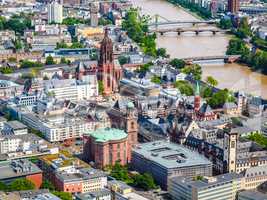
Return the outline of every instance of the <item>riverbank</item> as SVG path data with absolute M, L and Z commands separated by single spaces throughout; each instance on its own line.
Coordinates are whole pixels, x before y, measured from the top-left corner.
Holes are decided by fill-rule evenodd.
M 197 18 L 203 20 L 211 19 L 212 16 L 210 11 L 208 11 L 204 8 L 199 7 L 198 4 L 191 3 L 187 1 L 181 0 L 168 0 L 166 1 L 181 8 L 188 12 Z
M 202 33 L 197 36 L 194 34 L 188 33 L 182 34 L 178 37 L 176 33 L 169 33 L 162 36 L 158 35 L 156 39 L 157 48 L 165 48 L 172 58 L 200 57 L 225 55 L 229 41 L 231 36 L 223 34 L 218 34 L 214 35 L 207 33 Z M 222 89 L 224 88 L 228 88 L 233 91 L 241 91 L 255 95 L 261 96 L 267 100 L 267 76 L 254 72 L 247 66 L 236 63 L 231 63 L 229 64 L 221 62 L 212 62 L 205 64 L 201 64 L 203 73 L 203 80 L 205 80 L 207 76 L 213 76 L 219 83 L 218 87 Z M 131 0 L 134 6 L 142 8 L 142 14 L 153 16 L 157 14 L 167 19 L 175 21 L 185 21 L 196 20 L 196 18 L 189 13 L 187 11 L 164 0 Z

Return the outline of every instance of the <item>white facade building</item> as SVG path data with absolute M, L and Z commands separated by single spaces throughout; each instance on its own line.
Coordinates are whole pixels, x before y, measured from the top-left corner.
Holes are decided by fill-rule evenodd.
M 51 2 L 53 3 L 48 4 L 48 8 L 47 6 L 48 12 L 48 23 L 62 23 L 63 19 L 63 5 L 62 5 L 55 1 Z
M 53 96 L 58 100 L 68 100 L 75 101 L 88 100 L 93 96 L 98 96 L 98 86 L 97 81 L 95 76 L 95 79 L 89 82 L 83 81 L 78 81 L 74 79 L 69 79 L 59 80 L 57 79 L 46 81 L 44 87 L 45 92 Z

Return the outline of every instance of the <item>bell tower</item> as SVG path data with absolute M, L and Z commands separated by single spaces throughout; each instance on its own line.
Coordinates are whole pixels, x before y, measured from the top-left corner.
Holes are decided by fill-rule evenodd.
M 138 142 L 138 127 L 137 118 L 138 118 L 136 109 L 135 108 L 133 103 L 131 102 L 129 102 L 126 109 L 126 131 L 128 135 L 130 145 L 133 146 L 135 146 Z
M 196 86 L 196 90 L 194 100 L 194 111 L 197 112 L 200 110 L 201 103 L 200 90 L 199 83 L 197 80 Z
M 108 95 L 112 94 L 116 89 L 117 87 L 116 83 L 117 85 L 115 70 L 114 66 L 113 47 L 112 41 L 108 36 L 108 29 L 105 29 L 105 33 L 104 38 L 101 43 L 100 52 L 100 57 L 98 63 L 98 80 L 102 82 L 103 83 L 104 91 L 103 90 L 104 95 Z
M 224 161 L 227 161 L 224 163 L 227 163 L 226 170 L 226 171 L 230 173 L 232 172 L 236 172 L 236 161 L 237 147 L 238 133 L 232 132 L 230 130 L 229 134 L 228 132 L 224 133 Z

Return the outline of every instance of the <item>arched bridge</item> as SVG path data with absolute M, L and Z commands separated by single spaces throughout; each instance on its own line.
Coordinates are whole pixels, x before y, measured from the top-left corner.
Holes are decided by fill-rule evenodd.
M 218 60 L 223 59 L 225 62 L 230 63 L 237 61 L 241 56 L 242 55 L 222 55 L 220 56 L 208 56 L 198 57 L 194 57 L 180 58 L 183 60 L 188 63 L 191 63 L 195 61 L 213 60 Z
M 173 32 L 177 32 L 178 36 L 179 35 L 184 32 L 193 32 L 197 35 L 202 32 L 211 32 L 215 35 L 217 33 L 227 33 L 231 30 L 223 30 L 215 28 L 202 28 L 196 27 L 198 28 L 166 28 L 162 29 L 158 28 L 151 30 L 149 30 L 149 32 L 160 33 L 162 35 L 164 35 L 164 33 Z
M 151 21 L 148 25 L 149 27 L 153 26 L 157 27 L 161 25 L 175 25 L 186 24 L 190 24 L 194 26 L 194 25 L 201 24 L 215 24 L 216 22 L 216 20 L 205 20 L 207 21 L 201 20 L 196 20 L 182 21 L 174 20 L 170 20 L 160 15 L 157 14 L 151 17 Z

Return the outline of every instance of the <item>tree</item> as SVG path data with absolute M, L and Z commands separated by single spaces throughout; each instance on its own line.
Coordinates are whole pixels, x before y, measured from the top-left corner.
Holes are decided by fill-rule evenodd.
M 185 81 L 176 81 L 174 84 L 175 87 L 178 88 L 182 95 L 183 94 L 187 96 L 192 96 L 194 94 L 194 90 L 192 86 L 189 82 Z
M 207 76 L 206 81 L 210 86 L 215 87 L 218 85 L 218 81 L 211 76 Z
M 43 189 L 49 189 L 50 191 L 54 191 L 55 190 L 55 186 L 49 181 L 46 179 L 45 179 L 42 184 L 41 187 Z
M 114 23 L 110 20 L 103 17 L 101 17 L 100 19 L 99 17 L 98 25 L 100 26 L 104 26 L 109 25 Z
M 201 66 L 197 64 L 192 64 L 194 65 L 189 65 L 184 67 L 182 70 L 183 73 L 190 75 L 192 75 L 195 80 L 201 80 L 202 75 L 202 71 Z
M 45 61 L 46 65 L 51 65 L 55 64 L 55 62 L 52 56 L 50 55 L 46 57 L 46 63 Z
M 85 47 L 82 43 L 78 42 L 73 42 L 71 46 L 70 47 L 70 48 L 75 49 L 80 48 L 84 48 Z
M 69 48 L 67 44 L 63 41 L 56 44 L 56 49 L 65 48 Z
M 120 65 L 124 65 L 124 64 L 128 63 L 128 58 L 125 56 L 120 56 L 119 55 L 118 60 L 120 64 Z
M 128 174 L 128 170 L 127 167 L 123 166 L 118 162 L 117 161 L 113 167 L 112 168 L 112 172 L 111 170 L 110 176 L 114 177 L 116 180 L 120 180 L 126 182 L 126 183 L 130 183 L 132 182 Z
M 129 37 L 134 41 L 141 46 L 141 47 L 145 54 L 152 56 L 156 56 L 157 51 L 156 48 L 156 34 L 148 34 L 148 22 L 149 18 L 148 17 L 144 15 L 140 17 L 140 14 L 139 14 L 137 9 L 132 8 L 127 12 L 124 20 L 122 24 L 122 28 L 126 31 Z
M 219 27 L 223 29 L 229 29 L 233 28 L 233 25 L 231 19 L 228 19 L 222 18 L 219 23 Z
M 65 57 L 63 57 L 60 59 L 60 63 L 63 64 L 67 64 L 67 59 L 66 61 Z
M 142 175 L 140 174 L 136 175 L 133 177 L 134 181 L 133 185 L 137 187 L 141 188 L 147 191 L 151 189 L 153 189 L 157 188 L 153 178 L 150 173 L 145 173 Z
M 157 57 L 167 57 L 166 49 L 164 48 L 158 48 L 157 51 L 156 55 L 157 53 Z
M 221 90 L 216 93 L 215 92 L 209 100 L 208 99 L 208 104 L 213 108 L 220 108 L 227 102 L 233 102 L 235 100 L 233 96 L 231 94 L 227 89 L 223 89 L 225 90 Z
M 202 93 L 202 97 L 204 98 L 208 98 L 212 96 L 213 93 L 211 88 L 209 87 L 205 87 Z
M 62 200 L 72 200 L 72 194 L 68 192 L 64 192 L 54 191 L 51 193 L 55 195 L 58 197 Z
M 151 82 L 158 84 L 162 83 L 161 82 L 161 78 L 159 76 L 155 76 L 155 75 L 151 78 Z
M 250 27 L 248 23 L 248 19 L 247 17 L 243 17 L 240 22 L 239 26 L 236 32 L 236 36 L 242 39 L 246 38 L 252 35 L 252 32 Z
M 16 51 L 17 50 L 22 49 L 22 44 L 20 38 L 19 39 L 15 39 L 15 41 L 13 42 L 15 46 Z
M 180 69 L 186 66 L 184 65 L 186 64 L 185 61 L 180 59 L 175 58 L 171 60 L 169 64 L 174 67 L 178 69 Z
M 0 70 L 1 73 L 6 74 L 10 74 L 14 72 L 14 71 L 15 70 L 10 67 L 1 67 Z
M 34 183 L 33 183 L 30 181 L 24 178 L 20 178 L 15 180 L 9 185 L 10 192 L 11 191 L 16 191 L 27 190 L 31 190 L 35 189 L 35 187 Z
M 8 190 L 8 186 L 4 183 L 0 181 L 0 191 L 7 191 Z
M 98 93 L 101 95 L 103 95 L 104 89 L 104 85 L 102 81 L 98 81 Z
M 33 67 L 39 68 L 43 66 L 43 64 L 39 62 L 33 62 L 28 60 L 24 60 L 20 63 L 20 67 L 23 68 L 35 68 Z

